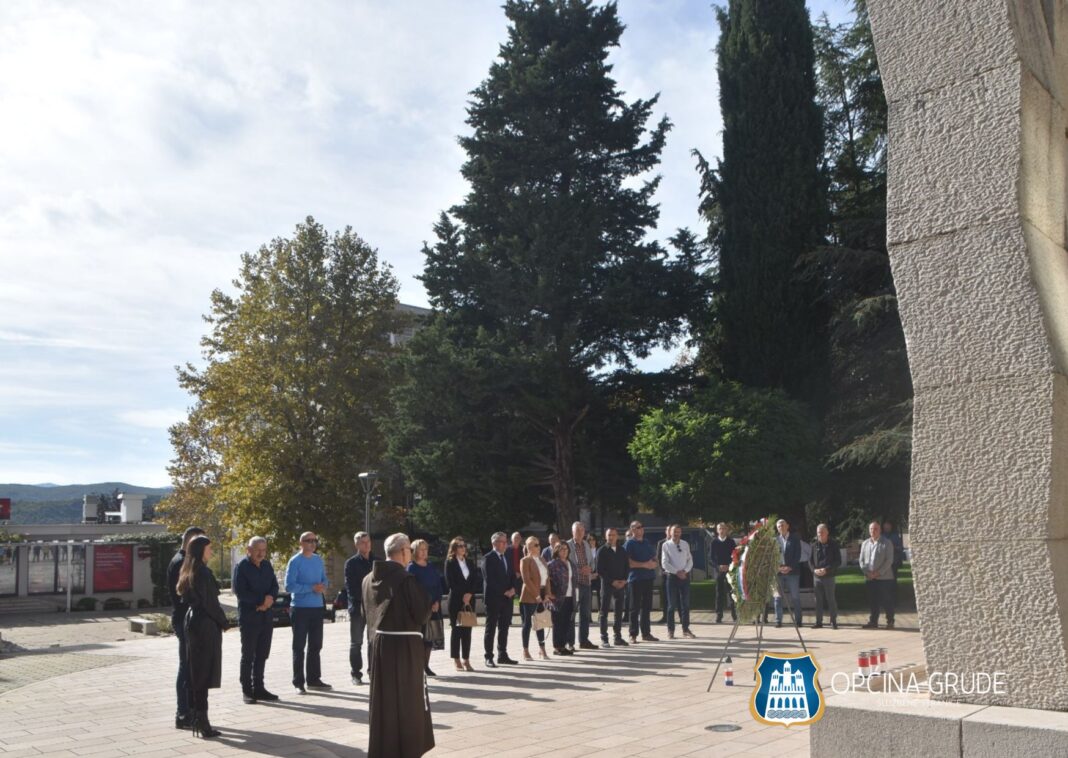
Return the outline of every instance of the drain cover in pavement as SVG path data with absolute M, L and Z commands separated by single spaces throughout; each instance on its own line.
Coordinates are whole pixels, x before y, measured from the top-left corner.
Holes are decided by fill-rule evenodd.
M 736 724 L 714 724 L 706 727 L 706 731 L 719 732 L 731 732 L 741 730 L 740 726 Z

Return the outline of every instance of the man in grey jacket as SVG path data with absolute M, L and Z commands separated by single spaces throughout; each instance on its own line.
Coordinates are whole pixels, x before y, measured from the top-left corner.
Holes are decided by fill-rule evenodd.
M 865 575 L 870 611 L 869 622 L 862 628 L 869 629 L 878 628 L 878 619 L 881 606 L 885 611 L 888 630 L 894 628 L 894 601 L 892 568 L 894 555 L 893 543 L 881 536 L 881 527 L 878 521 L 873 521 L 869 526 L 870 538 L 862 543 L 859 562 L 860 568 Z

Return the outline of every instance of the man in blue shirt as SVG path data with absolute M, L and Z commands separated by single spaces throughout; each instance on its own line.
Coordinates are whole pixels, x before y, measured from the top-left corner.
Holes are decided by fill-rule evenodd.
M 354 534 L 354 542 L 357 552 L 346 561 L 344 568 L 346 593 L 348 597 L 348 608 L 350 624 L 350 669 L 353 684 L 363 684 L 362 673 L 363 664 L 362 655 L 362 644 L 366 626 L 366 621 L 362 612 L 362 580 L 371 573 L 375 559 L 371 552 L 371 538 L 369 534 L 361 531 Z
M 652 604 L 653 584 L 656 574 L 657 564 L 655 547 L 644 540 L 644 527 L 639 521 L 633 521 L 630 526 L 633 537 L 624 544 L 624 551 L 627 555 L 629 568 L 628 578 L 628 589 L 631 595 L 630 640 L 631 644 L 637 644 L 640 627 L 642 641 L 651 642 L 659 641 L 651 634 L 650 619 Z
M 270 652 L 273 635 L 273 623 L 269 612 L 279 592 L 279 588 L 272 564 L 267 558 L 267 542 L 265 538 L 257 536 L 248 541 L 246 557 L 235 565 L 232 577 L 232 589 L 238 600 L 238 611 L 241 640 L 241 657 L 239 675 L 245 703 L 253 704 L 260 700 L 273 701 L 279 698 L 264 687 L 264 667 Z
M 285 576 L 285 588 L 291 595 L 290 615 L 293 633 L 292 653 L 293 657 L 293 684 L 298 694 L 306 694 L 306 689 L 331 690 L 331 686 L 322 681 L 320 655 L 323 639 L 324 594 L 327 582 L 323 560 L 315 553 L 319 541 L 313 532 L 304 532 L 300 538 L 301 551 L 292 557 L 288 563 Z M 307 654 L 305 663 L 305 646 Z

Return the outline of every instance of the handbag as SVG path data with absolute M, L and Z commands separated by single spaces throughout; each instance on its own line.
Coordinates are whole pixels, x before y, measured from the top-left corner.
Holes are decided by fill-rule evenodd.
M 546 608 L 544 604 L 539 603 L 532 620 L 532 626 L 535 631 L 550 629 L 552 628 L 552 621 L 551 612 Z
M 432 618 L 427 621 L 423 628 L 423 636 L 425 641 L 432 644 L 433 649 L 444 649 L 444 626 L 441 618 Z
M 457 626 L 470 628 L 477 627 L 477 616 L 470 604 L 466 604 L 457 614 Z

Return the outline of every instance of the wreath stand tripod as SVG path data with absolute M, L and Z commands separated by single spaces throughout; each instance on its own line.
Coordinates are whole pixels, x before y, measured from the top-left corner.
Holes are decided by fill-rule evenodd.
M 705 692 L 710 692 L 712 687 L 716 680 L 719 671 L 727 655 L 728 650 L 738 631 L 741 622 L 735 620 L 732 630 L 725 644 L 718 662 L 708 686 Z M 766 603 L 754 622 L 757 627 L 757 640 L 756 661 L 759 662 L 763 639 L 763 632 L 767 614 L 767 608 Z M 789 594 L 780 592 L 780 596 L 786 601 L 787 608 L 794 621 L 794 627 L 802 649 L 807 653 L 808 651 L 802 636 L 800 626 L 797 622 L 797 616 L 794 612 Z M 754 680 L 756 675 L 754 667 Z

